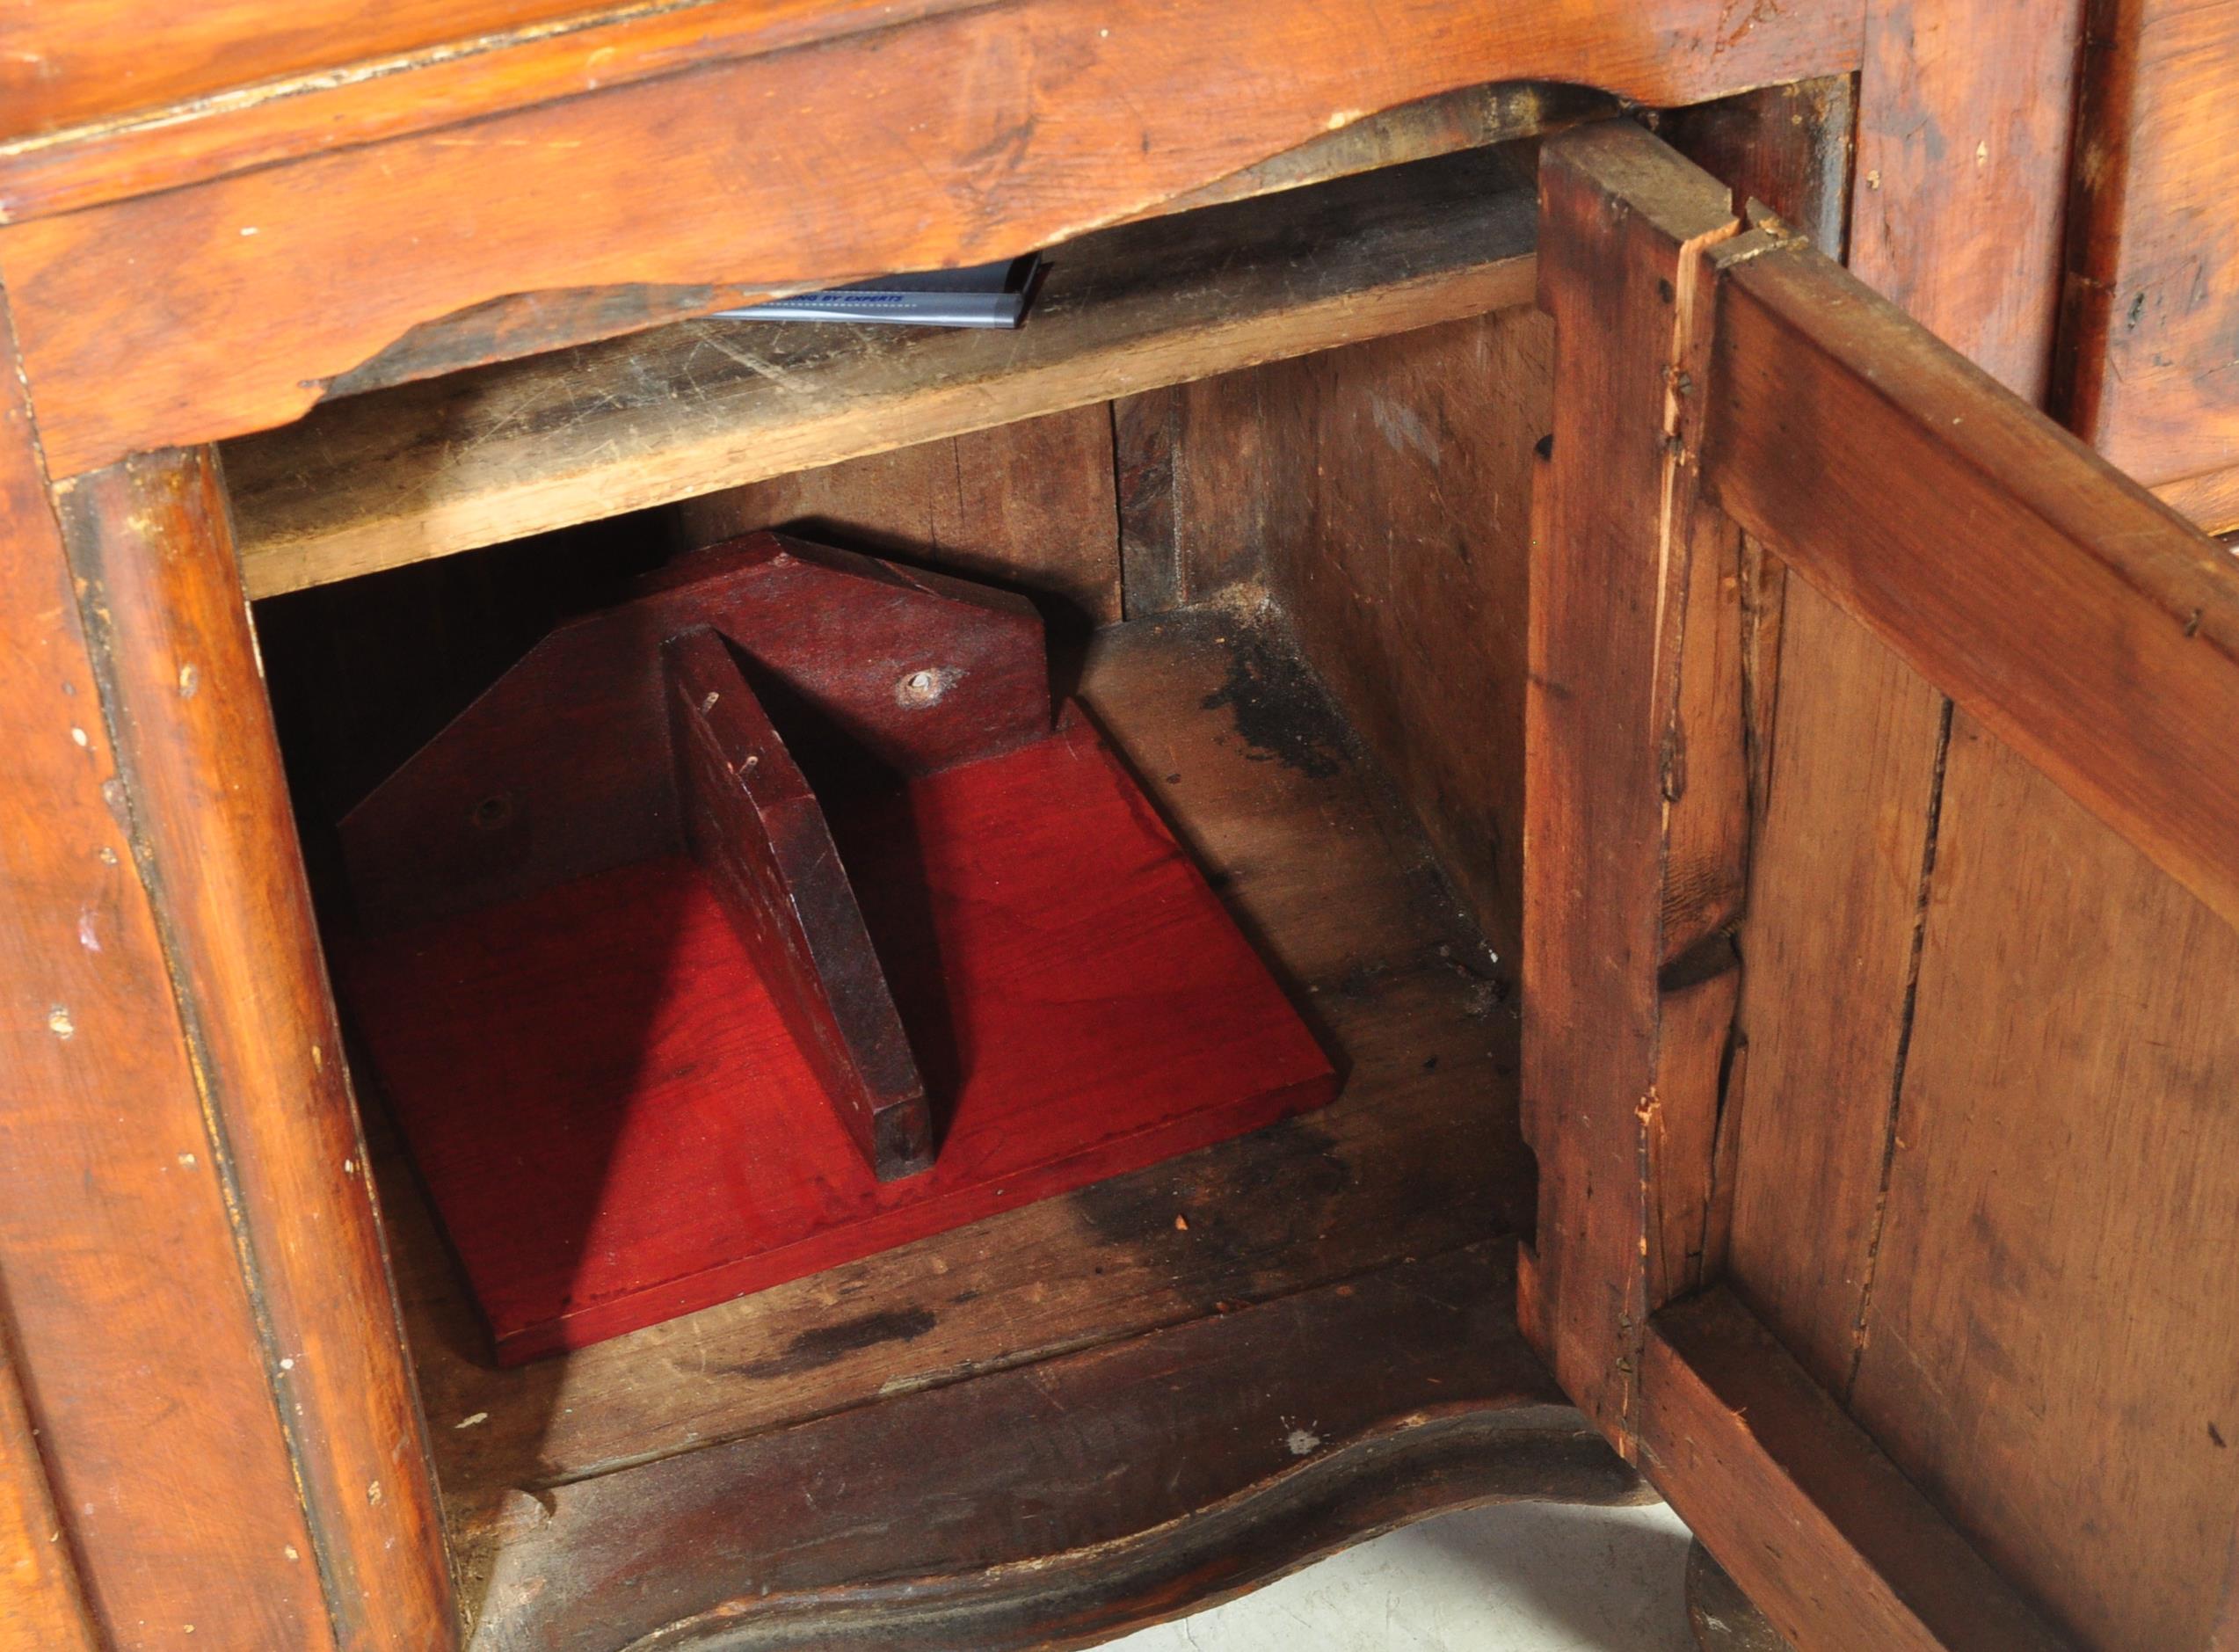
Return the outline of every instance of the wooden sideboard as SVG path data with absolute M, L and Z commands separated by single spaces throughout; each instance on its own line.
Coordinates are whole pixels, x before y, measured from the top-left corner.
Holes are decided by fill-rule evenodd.
M 2239 1204 L 2238 575 L 2212 535 L 2239 528 L 2239 200 L 2220 185 L 2235 8 L 2003 0 L 1312 4 L 1299 0 L 717 0 L 585 11 L 549 0 L 363 6 L 99 3 L 0 12 L 0 1645 L 44 1649 L 1080 1646 L 1242 1589 L 1360 1535 L 1471 1501 L 1666 1496 L 1796 1646 L 2229 1646 L 2239 1634 Z M 1012 584 L 1045 605 L 1084 699 L 1335 1058 L 1344 1090 L 1327 1113 L 518 1371 L 495 1365 L 326 982 L 333 819 L 549 626 L 679 547 L 780 522 Z M 1034 321 L 1014 336 L 743 329 L 700 318 L 741 298 L 1043 249 L 1053 262 Z

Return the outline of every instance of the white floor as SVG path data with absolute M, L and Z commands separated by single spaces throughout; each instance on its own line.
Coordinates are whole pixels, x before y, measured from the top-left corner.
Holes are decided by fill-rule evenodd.
M 1689 1533 L 1666 1507 L 1596 1509 L 1547 1504 L 1511 1504 L 1436 1517 L 1349 1549 L 1225 1605 L 1108 1643 L 1125 1652 L 1696 1652 L 1681 1593 Z

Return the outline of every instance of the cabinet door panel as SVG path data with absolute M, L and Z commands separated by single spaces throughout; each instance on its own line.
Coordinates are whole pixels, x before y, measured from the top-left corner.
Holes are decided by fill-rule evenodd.
M 1708 180 L 1644 132 L 1613 125 L 1554 140 L 1542 156 L 1541 300 L 1557 322 L 1556 426 L 1535 557 L 1528 733 L 1525 1109 L 1544 1180 L 1523 1315 L 1569 1392 L 1650 1474 L 1799 1647 L 2102 1645 L 2200 1643 L 2221 1594 L 2223 1543 L 2155 1545 L 2141 1524 L 2222 1533 L 2239 1508 L 2239 1474 L 2221 1452 L 2222 1394 L 2172 1394 L 2170 1372 L 2211 1364 L 2239 1305 L 2188 1259 L 2218 1253 L 2239 1197 L 2239 1126 L 2186 1099 L 2239 1082 L 2239 1056 L 2219 1032 L 2239 1007 L 2238 950 L 2195 938 L 2177 951 L 2046 957 L 2054 924 L 1997 880 L 1954 875 L 1939 905 L 1933 849 L 1920 873 L 1934 991 L 1908 995 L 1892 1067 L 1866 1096 L 1831 1063 L 1750 1061 L 1750 1044 L 1809 1051 L 1808 1028 L 1743 1025 L 1739 980 L 1781 963 L 1751 950 L 1746 849 L 1780 803 L 1734 782 L 1778 734 L 1749 677 L 1762 653 L 1747 590 L 1768 561 L 1872 630 L 1957 710 L 1953 739 L 2005 752 L 2054 805 L 2010 812 L 2012 831 L 2055 834 L 2146 880 L 2133 908 L 2196 913 L 2212 940 L 2239 920 L 2239 574 L 2225 551 L 1757 209 L 1728 207 Z M 1850 1190 L 1872 1241 L 1854 1267 L 1815 1260 L 1838 1155 L 1836 1119 L 1886 1118 L 1879 1179 Z M 2107 1037 L 2016 1037 L 2065 981 Z M 2136 1486 L 2065 1520 L 2084 1474 Z M 2134 1003 L 2169 1036 L 2129 1037 L 2110 997 Z M 2150 1288 L 2173 1248 L 2194 1287 Z M 1786 1347 L 1777 1338 L 1807 1320 L 1843 1333 Z M 2071 1420 L 2066 1433 L 2013 1419 L 2013 1407 Z M 1908 1084 L 1907 1044 L 1936 1059 Z M 1795 1022 L 1826 1010 L 1773 994 Z M 2022 1256 L 2052 1273 L 2010 1277 Z

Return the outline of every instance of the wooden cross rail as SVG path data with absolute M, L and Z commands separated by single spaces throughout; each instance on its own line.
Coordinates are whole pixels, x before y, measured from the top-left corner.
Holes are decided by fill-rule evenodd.
M 1761 229 L 1717 251 L 1719 296 L 1700 464 L 1705 493 L 1942 689 L 2229 921 L 2239 925 L 2239 566 L 2221 546 L 1819 253 Z

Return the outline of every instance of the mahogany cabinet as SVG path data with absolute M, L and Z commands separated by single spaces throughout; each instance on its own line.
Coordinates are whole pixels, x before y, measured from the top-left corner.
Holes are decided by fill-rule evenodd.
M 1972 0 L 1800 4 L 954 0 L 166 8 L 110 0 L 0 15 L 0 1645 L 47 1649 L 1087 1646 L 1424 1513 L 1497 1498 L 1668 1498 L 1798 1648 L 2231 1645 L 2239 1549 L 2239 573 L 2213 534 L 2239 527 L 2228 414 L 2235 205 L 2217 182 L 2231 8 Z M 1041 606 L 1074 688 L 1306 1019 L 1341 1080 L 1327 1110 L 561 1357 L 498 1369 L 327 982 L 338 815 L 550 628 L 687 547 L 770 525 L 1007 585 Z M 759 327 L 697 319 L 742 297 L 1043 249 L 1052 266 L 1032 321 L 1013 335 Z

